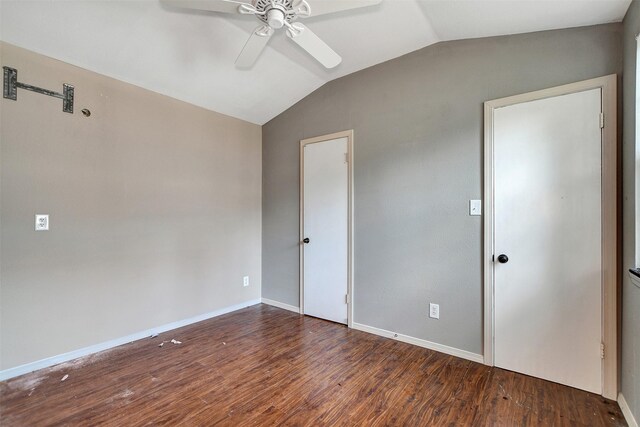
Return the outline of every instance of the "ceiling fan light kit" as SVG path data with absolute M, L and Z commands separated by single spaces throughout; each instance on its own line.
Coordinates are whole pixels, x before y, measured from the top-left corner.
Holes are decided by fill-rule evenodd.
M 231 0 L 160 0 L 166 4 L 176 7 L 224 13 L 228 13 L 254 16 L 262 23 L 251 34 L 236 61 L 236 65 L 240 68 L 251 68 L 275 31 L 285 27 L 287 37 L 297 44 L 324 66 L 330 69 L 340 64 L 342 58 L 313 32 L 303 24 L 295 21 L 299 18 L 305 18 L 378 4 L 383 0 L 310 0 L 311 4 L 306 0 L 252 0 L 251 3 Z

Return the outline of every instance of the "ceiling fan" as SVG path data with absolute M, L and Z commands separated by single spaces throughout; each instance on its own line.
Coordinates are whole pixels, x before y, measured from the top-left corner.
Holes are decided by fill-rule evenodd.
M 248 68 L 253 65 L 271 37 L 276 30 L 286 27 L 286 35 L 306 51 L 326 68 L 334 68 L 342 61 L 341 57 L 308 28 L 300 22 L 296 22 L 298 18 L 305 18 L 378 4 L 383 0 L 249 0 L 245 2 L 230 0 L 160 0 L 164 3 L 175 7 L 234 14 L 251 15 L 255 16 L 261 23 L 251 34 L 235 63 L 239 68 Z

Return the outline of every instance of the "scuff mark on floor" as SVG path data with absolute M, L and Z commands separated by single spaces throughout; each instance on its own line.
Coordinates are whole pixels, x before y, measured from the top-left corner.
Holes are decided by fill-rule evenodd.
M 126 390 L 121 393 L 116 397 L 120 398 L 127 398 L 135 394 L 136 393 L 127 388 Z
M 48 375 L 44 375 L 36 373 L 32 373 L 7 381 L 7 385 L 10 389 L 15 390 L 24 391 L 31 390 L 31 394 L 44 380 L 48 379 Z

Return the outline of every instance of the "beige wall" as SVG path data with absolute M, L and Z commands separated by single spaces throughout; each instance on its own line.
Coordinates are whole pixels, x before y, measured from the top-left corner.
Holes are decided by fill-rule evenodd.
M 0 369 L 6 369 L 261 297 L 261 127 L 190 105 L 7 44 L 1 44 L 1 65 L 17 68 L 20 81 L 59 91 L 65 81 L 76 87 L 76 114 L 62 113 L 62 101 L 18 89 L 18 102 L 1 99 L 1 198 Z M 34 214 L 50 213 L 51 231 L 34 232 Z M 250 275 L 251 285 L 245 289 L 241 284 L 243 275 Z M 85 107 L 93 113 L 88 119 L 79 112 Z
M 635 160 L 636 146 L 636 138 L 635 131 L 637 115 L 635 101 L 637 84 L 636 79 L 636 52 L 637 46 L 635 37 L 640 31 L 640 2 L 633 0 L 624 20 L 624 53 L 623 92 L 624 104 L 622 157 L 623 189 L 623 245 L 622 322 L 621 391 L 636 420 L 640 421 L 640 290 L 633 285 L 628 274 L 628 269 L 640 266 L 635 264 L 636 256 L 635 228 L 636 216 Z

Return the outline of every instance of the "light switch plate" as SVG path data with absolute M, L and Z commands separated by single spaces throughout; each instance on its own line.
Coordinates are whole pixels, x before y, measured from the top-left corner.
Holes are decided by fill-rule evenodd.
M 481 216 L 482 212 L 482 201 L 480 200 L 470 200 L 469 205 L 469 215 L 472 216 Z
M 36 214 L 35 217 L 35 231 L 48 231 L 49 229 L 49 215 L 47 214 Z

